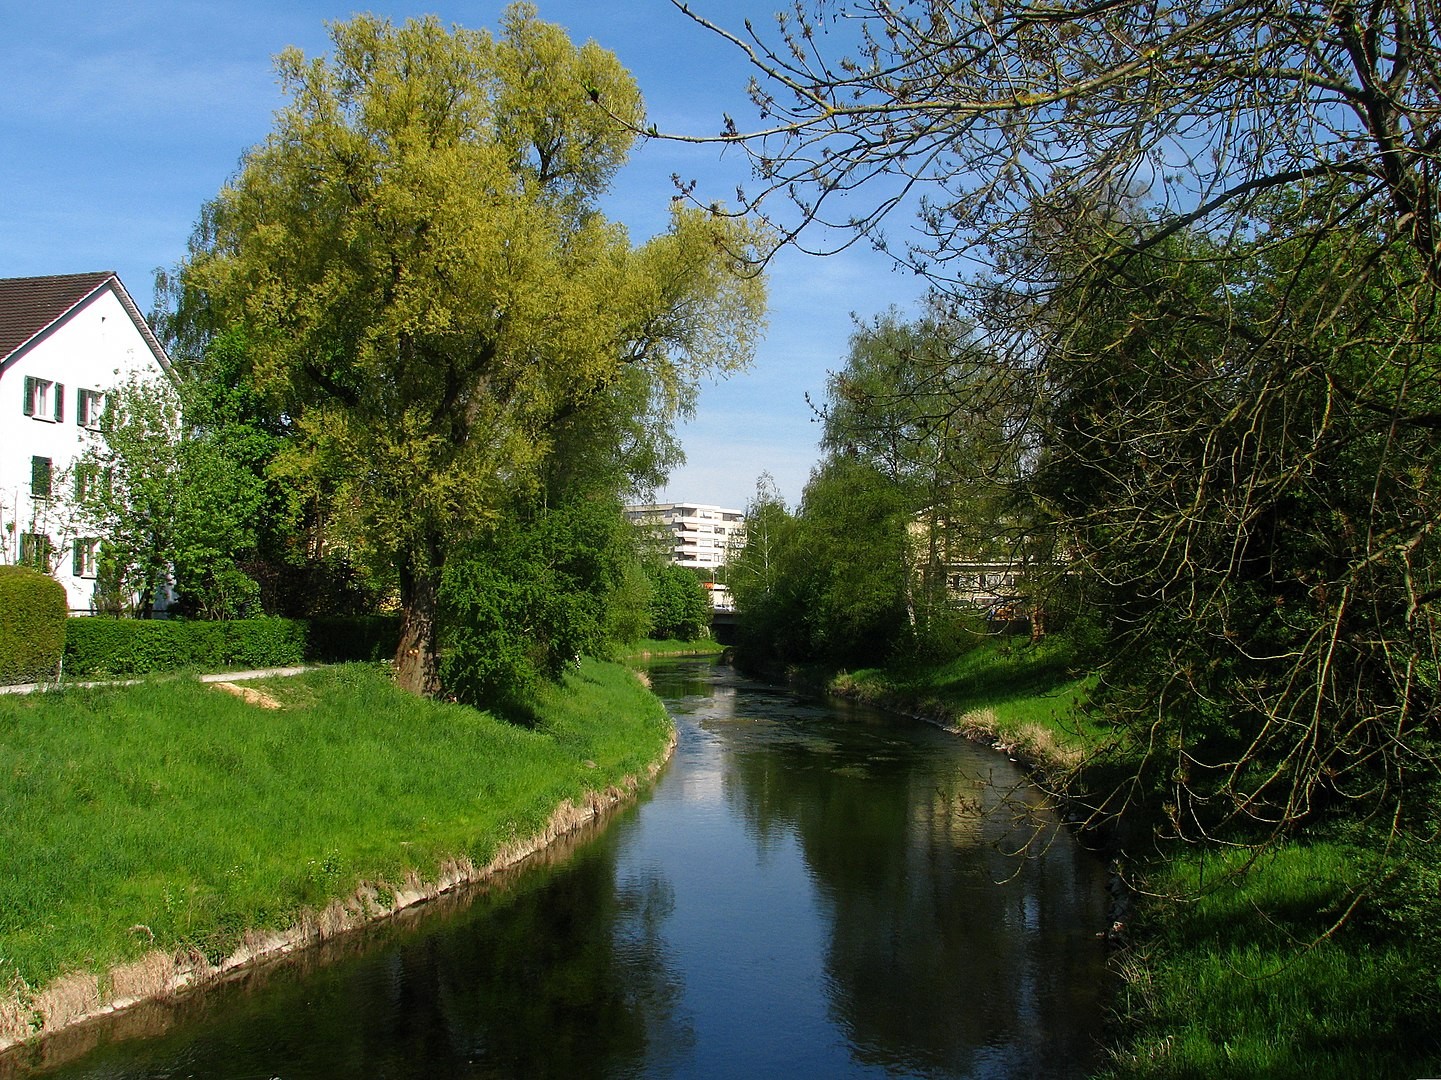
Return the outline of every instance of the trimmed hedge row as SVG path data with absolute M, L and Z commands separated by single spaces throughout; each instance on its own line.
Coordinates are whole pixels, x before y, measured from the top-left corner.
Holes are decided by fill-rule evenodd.
M 22 566 L 0 565 L 0 684 L 29 682 L 55 678 L 65 644 L 68 602 L 64 587 L 43 573 Z
M 301 620 L 272 618 L 224 621 L 115 619 L 95 616 L 69 618 L 65 625 L 65 674 L 71 678 L 99 678 L 138 675 L 189 669 L 212 671 L 294 665 L 309 662 L 375 661 L 392 657 L 399 638 L 399 618 L 390 616 Z

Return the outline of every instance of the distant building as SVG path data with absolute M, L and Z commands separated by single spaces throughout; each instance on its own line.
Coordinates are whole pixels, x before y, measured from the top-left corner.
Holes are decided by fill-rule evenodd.
M 692 568 L 712 570 L 725 565 L 732 550 L 745 542 L 745 515 L 743 511 L 706 504 L 690 503 L 661 503 L 626 506 L 625 513 L 630 520 L 651 533 L 666 550 L 673 563 Z
M 722 582 L 705 581 L 703 585 L 708 594 L 712 609 L 718 612 L 735 612 L 735 607 L 734 601 L 730 593 L 728 585 Z
M 106 395 L 133 376 L 165 377 L 170 371 L 169 358 L 115 273 L 111 271 L 65 275 L 0 279 L 0 562 L 28 564 L 51 574 L 65 587 L 71 611 L 92 611 L 100 541 L 76 526 L 71 503 L 78 482 L 73 464 L 97 438 Z

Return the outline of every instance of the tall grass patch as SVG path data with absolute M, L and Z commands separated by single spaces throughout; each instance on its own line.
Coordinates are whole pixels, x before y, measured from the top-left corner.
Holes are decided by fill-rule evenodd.
M 1113 1078 L 1269 1077 L 1276 1080 L 1437 1075 L 1441 1057 L 1435 1021 L 1436 975 L 1400 942 L 1369 935 L 1360 911 L 1338 924 L 1362 885 L 1375 878 L 1379 865 L 1371 852 L 1339 843 L 1297 844 L 1270 854 L 1245 874 L 1237 874 L 1243 855 L 1188 857 L 1160 867 L 1148 885 L 1159 895 L 1143 903 L 1135 952 L 1125 962 L 1129 977 L 1119 1005 L 1113 1063 L 1102 1075 Z
M 289 927 L 301 913 L 352 893 L 361 882 L 400 884 L 410 871 L 431 880 L 445 860 L 464 856 L 483 866 L 507 843 L 537 833 L 561 801 L 619 782 L 661 756 L 669 728 L 663 708 L 628 671 L 588 661 L 543 701 L 539 725 L 527 729 L 474 709 L 417 699 L 397 690 L 378 666 L 345 665 L 253 684 L 283 706 L 266 710 L 196 682 L 171 680 L 128 687 L 76 689 L 0 700 L 0 985 L 39 986 L 68 969 L 104 969 L 153 948 L 198 950 L 215 960 L 231 952 L 244 929 Z
M 1051 635 L 1035 643 L 1009 635 L 986 635 L 973 638 L 970 647 L 945 660 L 880 669 L 862 669 L 836 677 L 833 686 L 842 693 L 879 702 L 900 702 L 1026 750 L 1042 761 L 1069 766 L 1105 735 L 1104 729 L 1089 716 L 1086 707 L 1095 677 L 1077 672 L 1072 644 L 1064 635 Z

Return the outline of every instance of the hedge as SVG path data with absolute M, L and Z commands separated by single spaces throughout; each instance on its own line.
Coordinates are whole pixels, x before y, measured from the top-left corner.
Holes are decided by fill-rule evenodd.
M 65 675 L 74 678 L 100 678 L 196 669 L 208 671 L 285 666 L 304 663 L 387 659 L 394 655 L 399 632 L 399 618 L 382 616 L 304 620 L 275 618 L 222 621 L 188 620 L 133 620 L 94 616 L 69 618 L 65 626 Z
M 26 567 L 5 565 L 0 567 L 0 684 L 31 682 L 57 678 L 65 645 L 68 601 L 64 587 L 47 575 Z

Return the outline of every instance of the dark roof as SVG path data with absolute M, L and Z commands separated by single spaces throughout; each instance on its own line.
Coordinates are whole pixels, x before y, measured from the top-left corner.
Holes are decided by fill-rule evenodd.
M 99 271 L 89 273 L 0 279 L 0 366 L 4 365 L 13 355 L 60 322 L 71 312 L 99 291 L 112 283 L 118 297 L 162 366 L 169 371 L 169 358 L 114 271 Z

